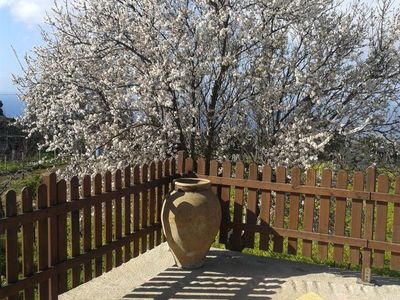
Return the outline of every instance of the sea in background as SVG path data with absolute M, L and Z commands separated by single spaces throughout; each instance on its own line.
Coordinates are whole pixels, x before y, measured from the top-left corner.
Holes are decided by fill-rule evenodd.
M 9 94 L 1 94 L 0 92 L 0 99 L 3 103 L 3 110 L 4 114 L 8 117 L 18 117 L 22 115 L 25 106 L 24 102 L 19 99 L 17 95 Z

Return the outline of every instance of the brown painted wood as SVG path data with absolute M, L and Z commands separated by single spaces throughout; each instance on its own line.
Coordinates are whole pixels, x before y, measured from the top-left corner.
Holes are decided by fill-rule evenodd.
M 163 185 L 158 185 L 156 188 L 156 205 L 157 209 L 156 216 L 156 223 L 161 224 L 161 214 L 163 202 Z M 163 170 L 162 168 L 163 166 L 161 161 L 157 161 L 156 168 L 156 179 L 158 179 L 162 178 L 163 174 Z M 160 229 L 156 231 L 156 245 L 160 245 L 162 241 L 162 231 L 160 226 Z
M 220 229 L 221 227 L 219 238 L 220 243 L 222 243 L 226 244 L 227 242 L 228 234 L 228 230 L 227 225 L 231 222 L 230 217 L 230 186 L 225 186 L 221 187 L 221 224 Z M 222 176 L 228 178 L 232 177 L 231 176 L 231 162 L 227 160 L 225 160 L 222 165 L 223 169 Z
M 326 196 L 321 196 L 320 199 L 319 222 L 318 230 L 320 233 L 327 234 L 329 231 L 329 224 L 330 202 L 330 197 Z M 329 188 L 332 186 L 332 171 L 328 169 L 324 169 L 322 173 L 321 186 Z M 318 242 L 318 256 L 320 260 L 327 260 L 328 256 L 328 244 L 324 242 Z
M 80 255 L 80 210 L 75 210 L 71 212 L 71 235 L 72 257 L 76 257 Z M 79 199 L 79 180 L 77 176 L 73 176 L 70 181 L 70 198 L 71 202 L 78 201 Z M 78 286 L 81 282 L 81 267 L 79 266 L 72 269 L 72 287 Z
M 370 195 L 372 201 L 381 201 L 391 203 L 400 203 L 400 195 L 394 194 L 387 194 L 375 192 L 370 193 L 365 191 L 359 192 L 340 189 L 331 189 L 320 187 L 315 187 L 301 186 L 294 189 L 291 184 L 282 184 L 274 182 L 270 183 L 266 182 L 243 179 L 216 177 L 212 176 L 199 175 L 199 177 L 209 179 L 213 185 L 234 185 L 240 187 L 247 187 L 256 188 L 262 190 L 278 190 L 283 192 L 292 193 L 292 192 L 304 194 L 326 195 L 332 197 L 341 197 L 354 198 L 368 200 Z M 130 187 L 129 189 L 123 188 L 119 191 L 112 191 L 111 193 L 91 196 L 87 201 L 68 202 L 62 205 L 59 205 L 42 210 L 34 210 L 33 212 L 22 215 L 20 214 L 13 218 L 8 218 L 0 220 L 0 234 L 8 229 L 21 226 L 28 223 L 36 222 L 54 215 L 58 215 L 75 210 L 84 208 L 87 202 L 92 205 L 105 202 L 112 198 L 115 198 L 128 191 L 131 193 L 136 193 L 140 192 L 144 189 L 149 189 L 160 184 L 171 185 L 172 180 L 177 178 L 177 175 L 172 175 L 156 181 Z
M 335 235 L 344 236 L 345 229 L 346 207 L 346 198 L 338 197 L 336 199 L 335 215 L 335 219 L 334 226 Z M 340 170 L 337 175 L 337 180 L 336 187 L 340 189 L 346 189 L 348 182 L 347 172 L 343 170 Z M 333 248 L 333 257 L 334 261 L 339 263 L 343 261 L 343 249 L 344 249 L 343 245 L 337 245 L 335 244 Z
M 95 245 L 96 250 L 102 246 L 102 234 L 103 236 L 102 228 L 103 224 L 102 223 L 102 203 L 99 203 L 94 206 L 94 225 Z M 94 191 L 95 195 L 100 195 L 102 192 L 102 178 L 101 174 L 96 174 L 94 180 Z M 102 271 L 103 259 L 101 256 L 96 258 L 95 263 L 95 275 L 96 277 L 101 276 L 103 272 Z
M 380 241 L 386 241 L 387 226 L 388 204 L 387 202 L 376 201 L 376 217 L 375 240 Z M 388 193 L 390 185 L 388 176 L 383 174 L 378 176 L 378 192 L 384 193 Z M 380 268 L 384 266 L 384 255 L 385 251 L 381 250 L 374 250 L 374 266 Z
M 92 212 L 91 206 L 86 206 L 83 211 L 83 225 L 84 229 L 83 236 L 83 244 L 84 252 L 89 252 L 92 248 L 92 233 L 91 210 Z M 83 179 L 82 188 L 82 193 L 85 199 L 80 201 L 88 202 L 91 195 L 91 179 L 89 175 L 85 175 Z M 89 261 L 84 264 L 84 282 L 89 282 L 92 278 L 92 263 L 93 262 Z
M 203 158 L 199 158 L 197 161 L 197 174 L 201 175 L 205 175 L 206 167 L 205 160 Z
M 363 200 L 354 198 L 352 199 L 351 216 L 351 234 L 350 232 L 351 237 L 359 238 L 361 237 L 362 221 Z M 353 191 L 364 191 L 364 174 L 361 172 L 355 172 L 353 178 Z M 360 262 L 360 247 L 350 246 L 350 263 L 353 265 L 358 265 Z
M 304 227 L 304 231 L 312 232 L 313 230 L 314 213 L 315 201 L 315 195 L 310 194 L 306 194 L 304 202 L 304 221 L 303 219 Z M 312 253 L 312 240 L 303 240 L 302 254 L 307 257 L 311 257 Z M 316 186 L 316 175 L 314 169 L 308 169 L 307 172 L 306 186 Z
M 166 159 L 163 164 L 163 177 L 168 177 L 173 173 L 177 171 L 176 167 L 174 168 L 175 159 L 174 161 Z M 163 197 L 165 198 L 168 194 L 174 188 L 172 183 L 165 183 L 163 189 L 163 193 L 164 191 Z M 167 241 L 163 233 L 162 237 L 162 241 Z M 184 168 L 183 171 L 184 173 Z
M 269 226 L 270 224 L 271 196 L 271 191 L 267 190 L 263 190 L 261 194 L 261 207 L 260 211 L 261 219 L 261 225 Z M 262 173 L 262 178 L 263 182 L 271 182 L 272 176 L 272 168 L 268 165 L 264 165 Z M 268 250 L 269 248 L 269 236 L 265 233 L 261 233 L 260 236 L 260 250 Z
M 115 238 L 117 241 L 122 239 L 122 203 L 121 194 L 118 194 L 115 198 Z M 117 191 L 121 191 L 122 187 L 122 174 L 121 170 L 117 170 L 114 175 L 114 180 L 115 190 Z M 115 266 L 117 267 L 121 265 L 122 263 L 122 248 L 116 248 L 115 251 Z
M 48 219 L 43 219 L 38 222 L 38 267 L 39 271 L 43 271 L 49 268 L 49 259 L 48 236 Z M 45 184 L 41 184 L 38 188 L 37 195 L 38 203 L 38 209 L 44 209 L 48 206 L 47 195 L 47 187 Z M 49 300 L 49 279 L 47 278 L 39 284 L 39 296 L 41 300 Z
M 210 160 L 210 176 L 212 176 L 217 177 L 218 173 L 218 162 L 216 160 L 212 160 L 211 162 Z M 212 192 L 216 195 L 218 196 L 217 185 L 215 185 L 213 184 L 211 188 Z
M 309 186 L 303 185 L 295 188 L 290 184 L 285 184 L 273 182 L 269 183 L 260 181 L 246 179 L 226 178 L 214 176 L 206 176 L 199 176 L 199 178 L 205 178 L 210 180 L 213 185 L 232 185 L 246 188 L 256 188 L 262 190 L 270 190 L 290 193 L 294 192 L 295 193 L 315 195 L 335 197 L 354 198 L 366 200 L 370 199 L 373 201 L 380 201 L 392 203 L 400 203 L 400 195 L 394 194 L 388 194 L 376 192 L 366 192 L 368 191 L 358 192 L 350 190 L 333 188 L 325 188 L 317 186 Z M 4 227 L 0 223 L 0 230 Z
M 58 262 L 58 239 L 57 235 L 58 231 L 57 225 L 58 226 L 57 216 L 55 215 L 49 217 L 48 223 L 49 229 L 48 233 L 49 235 L 49 241 L 48 245 L 49 249 L 49 254 L 50 266 L 55 266 Z M 57 206 L 57 196 L 56 198 L 57 190 L 57 179 L 55 173 L 51 173 L 43 177 L 44 182 L 47 186 L 48 198 L 47 197 L 49 207 L 53 207 Z M 50 298 L 55 299 L 58 295 L 58 281 L 57 276 L 50 279 Z
M 298 230 L 299 218 L 300 196 L 300 194 L 296 193 L 291 193 L 289 197 L 289 220 L 288 229 Z M 291 171 L 291 183 L 295 188 L 301 184 L 301 171 L 299 167 L 294 167 Z M 296 255 L 297 253 L 298 243 L 297 239 L 293 238 L 288 238 L 288 254 Z
M 22 269 L 24 277 L 29 277 L 33 275 L 35 271 L 33 259 L 34 239 L 35 232 L 34 231 L 34 224 L 33 223 L 29 224 L 25 224 L 22 228 L 22 237 L 23 235 L 22 244 Z M 33 204 L 32 193 L 29 187 L 24 187 L 21 193 L 22 195 L 22 209 L 23 213 L 33 212 Z M 27 287 L 24 291 L 24 299 L 34 299 L 34 291 L 33 287 Z
M 246 231 L 251 232 L 265 232 L 273 234 L 278 234 L 282 236 L 308 240 L 327 242 L 328 243 L 343 244 L 360 247 L 366 247 L 368 246 L 374 249 L 382 249 L 394 251 L 400 251 L 400 245 L 386 242 L 372 241 L 368 241 L 362 238 L 353 238 L 345 236 L 338 236 L 331 234 L 323 234 L 316 232 L 308 232 L 301 230 L 294 230 L 283 228 L 278 228 L 266 226 L 256 225 L 243 224 L 238 227 Z
M 185 167 L 184 172 L 189 176 L 193 176 L 193 159 L 190 157 L 189 157 L 185 159 Z
M 148 192 L 149 191 L 145 190 L 141 192 L 141 228 L 147 228 L 148 226 L 148 213 L 149 209 L 148 200 Z M 144 183 L 148 181 L 148 168 L 147 164 L 143 164 L 141 168 L 141 182 Z M 148 236 L 146 236 L 141 239 L 141 247 L 140 252 L 141 254 L 146 252 L 148 248 Z
M 105 202 L 105 240 L 106 244 L 108 244 L 112 242 L 113 238 L 113 222 L 112 203 L 112 199 L 110 200 Z M 105 193 L 111 192 L 112 190 L 112 175 L 110 171 L 107 171 L 104 176 L 105 182 Z M 105 270 L 107 272 L 111 270 L 113 266 L 113 253 L 109 251 L 106 255 L 106 259 Z
M 252 225 L 256 224 L 257 220 L 257 189 L 249 188 L 248 191 L 247 201 L 246 218 L 246 224 L 250 224 Z M 251 233 L 246 233 L 245 237 L 245 241 L 246 247 L 253 248 L 254 248 L 254 243 L 255 237 L 254 232 L 249 232 Z M 257 180 L 258 167 L 256 164 L 252 163 L 249 166 L 249 179 L 252 180 Z
M 67 213 L 58 216 L 58 230 L 57 234 L 58 238 L 58 263 L 62 262 L 67 260 Z M 61 204 L 67 202 L 67 188 L 65 180 L 60 180 L 57 184 L 57 203 Z M 58 294 L 64 293 L 67 289 L 67 272 L 62 272 L 58 274 Z
M 154 225 L 156 221 L 155 219 L 156 213 L 156 201 L 155 188 L 151 188 L 149 191 L 149 222 L 150 226 Z M 149 166 L 149 179 L 150 181 L 154 181 L 156 177 L 156 166 L 155 162 L 151 162 Z M 149 237 L 149 249 L 153 249 L 155 244 L 155 232 L 150 232 Z
M 67 202 L 63 204 L 59 204 L 55 206 L 47 208 L 43 210 L 35 210 L 32 212 L 24 214 L 25 215 L 20 214 L 12 218 L 5 218 L 0 220 L 0 233 L 4 233 L 8 229 L 20 227 L 26 224 L 46 219 L 53 216 L 57 216 L 62 214 L 71 212 L 75 210 L 82 209 L 87 205 L 91 205 L 93 206 L 98 203 L 102 203 L 123 195 L 128 192 L 132 194 L 135 193 L 139 193 L 143 190 L 162 185 L 166 185 L 170 186 L 174 179 L 178 178 L 178 175 L 171 175 L 162 179 L 126 188 L 121 188 L 119 191 L 115 190 L 107 194 L 103 193 L 99 195 L 93 195 L 86 201 Z
M 11 284 L 18 281 L 18 259 L 19 253 L 18 248 L 18 233 L 17 229 L 10 229 L 6 231 L 6 275 L 7 283 Z M 17 215 L 16 194 L 13 190 L 7 192 L 6 197 L 6 217 L 12 217 Z M 9 297 L 8 299 L 18 299 L 18 293 Z
M 373 239 L 374 220 L 375 202 L 371 200 L 366 200 L 365 209 L 364 238 L 364 239 L 371 240 Z M 368 274 L 371 268 L 372 264 L 372 250 L 368 244 L 369 247 L 365 247 L 363 250 L 362 262 L 361 279 L 363 281 L 368 281 Z M 374 192 L 376 183 L 376 172 L 375 168 L 371 167 L 367 169 L 366 191 L 370 192 Z
M 243 209 L 244 189 L 241 187 L 235 187 L 235 191 L 234 198 L 235 196 L 233 223 L 236 224 L 242 224 L 243 218 Z M 232 235 L 232 250 L 241 251 L 241 240 L 242 230 L 234 227 Z M 242 179 L 244 175 L 244 166 L 241 161 L 237 161 L 235 168 L 235 175 L 237 179 Z
M 285 193 L 283 192 L 277 192 L 276 194 L 275 209 L 275 218 L 274 227 L 281 228 L 285 227 L 284 226 L 284 222 L 285 202 Z M 283 237 L 279 236 L 280 235 L 275 235 L 273 239 L 273 248 L 274 252 L 282 253 L 283 251 Z M 276 172 L 276 181 L 279 183 L 285 183 L 286 181 L 286 168 L 281 166 L 278 166 Z
M 182 175 L 185 173 L 185 160 L 187 157 L 187 153 L 184 151 L 179 151 L 178 154 L 178 156 L 176 168 L 176 173 Z
M 400 206 L 399 202 L 394 204 L 393 219 L 393 225 L 392 242 L 400 244 Z M 390 269 L 395 270 L 399 271 L 400 269 L 400 252 L 392 252 L 391 255 Z M 395 187 L 395 194 L 400 195 L 400 176 L 396 178 Z
M 131 194 L 127 191 L 124 196 L 124 232 L 125 236 L 127 236 L 132 232 L 131 228 L 132 224 L 131 219 L 131 205 L 132 207 L 131 198 Z M 130 187 L 131 183 L 131 167 L 127 166 L 124 171 L 124 187 L 126 188 Z M 124 261 L 127 262 L 131 259 L 132 255 L 131 243 L 129 243 L 125 245 L 124 250 Z

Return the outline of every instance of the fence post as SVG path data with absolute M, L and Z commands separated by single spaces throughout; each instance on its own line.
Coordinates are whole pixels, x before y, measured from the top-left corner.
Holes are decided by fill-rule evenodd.
M 49 262 L 49 266 L 55 266 L 58 261 L 58 219 L 56 215 L 49 217 L 48 222 L 48 232 Z M 57 206 L 57 190 L 56 173 L 51 173 L 44 176 L 43 179 L 47 187 L 47 195 L 48 207 Z M 58 279 L 56 274 L 50 278 L 50 299 L 56 299 L 58 295 Z
M 364 239 L 368 240 L 372 240 L 373 236 L 374 218 L 375 203 L 371 199 L 371 192 L 375 192 L 376 173 L 375 168 L 371 167 L 367 169 L 367 178 L 366 187 L 368 192 L 370 192 L 368 201 L 366 199 L 365 217 L 364 232 Z M 361 277 L 361 283 L 371 283 L 371 276 L 372 254 L 372 249 L 368 248 L 368 244 L 363 250 L 362 262 Z

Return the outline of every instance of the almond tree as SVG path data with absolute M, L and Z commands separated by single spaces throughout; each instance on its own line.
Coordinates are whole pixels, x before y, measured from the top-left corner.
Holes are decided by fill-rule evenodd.
M 30 133 L 39 132 L 45 136 L 43 147 L 57 151 L 71 162 L 68 171 L 102 169 L 159 157 L 165 157 L 181 149 L 187 150 L 193 157 L 203 156 L 208 160 L 213 157 L 234 156 L 266 162 L 308 165 L 317 159 L 317 155 L 337 136 L 354 136 L 388 129 L 391 136 L 396 135 L 399 119 L 397 109 L 399 78 L 399 15 L 391 1 L 382 1 L 376 10 L 357 3 L 345 10 L 338 1 L 318 0 L 303 1 L 281 0 L 72 0 L 56 7 L 48 21 L 51 29 L 42 33 L 46 45 L 35 48 L 32 55 L 26 58 L 27 66 L 23 76 L 15 78 L 26 104 L 26 112 L 21 121 L 29 128 Z M 102 155 L 96 155 L 96 149 L 102 148 Z

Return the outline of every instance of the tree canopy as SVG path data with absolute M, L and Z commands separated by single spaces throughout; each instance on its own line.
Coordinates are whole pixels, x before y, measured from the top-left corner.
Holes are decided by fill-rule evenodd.
M 139 0 L 73 0 L 57 6 L 48 21 L 51 29 L 43 32 L 44 46 L 35 47 L 32 55 L 27 57 L 27 66 L 23 76 L 15 78 L 26 103 L 26 111 L 22 121 L 31 133 L 40 132 L 46 138 L 42 146 L 58 152 L 70 160 L 70 169 L 85 171 L 157 157 L 165 157 L 181 149 L 187 150 L 192 156 L 242 158 L 269 163 L 298 164 L 306 166 L 316 161 L 319 155 L 338 140 L 368 135 L 396 142 L 399 131 L 400 21 L 398 9 L 393 1 L 383 0 L 374 9 L 359 2 L 345 8 L 341 2 L 332 0 Z M 103 148 L 102 155 L 95 155 L 98 148 Z

